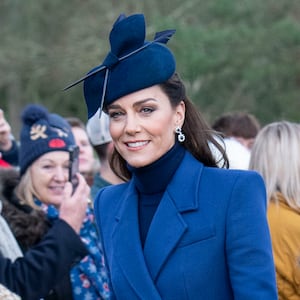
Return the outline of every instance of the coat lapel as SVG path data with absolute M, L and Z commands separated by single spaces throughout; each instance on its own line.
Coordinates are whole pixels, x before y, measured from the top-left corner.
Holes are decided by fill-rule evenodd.
M 187 229 L 187 225 L 184 220 L 182 214 L 187 211 L 192 211 L 198 208 L 198 188 L 203 167 L 203 165 L 196 161 L 191 155 L 187 153 L 169 185 L 163 197 L 150 226 L 144 248 L 144 255 L 150 273 L 153 280 L 155 280 L 161 268 L 184 234 Z
M 118 222 L 113 233 L 113 240 L 115 252 L 114 259 L 116 259 L 118 264 L 121 268 L 124 275 L 131 286 L 135 291 L 139 298 L 143 299 L 145 294 L 150 299 L 156 300 L 161 299 L 150 276 L 145 262 L 140 240 L 138 220 L 138 199 L 133 185 L 130 184 L 128 193 L 122 201 L 122 204 L 116 217 Z
M 172 251 L 175 247 L 187 228 L 186 224 L 172 201 L 168 196 L 164 196 L 162 201 L 153 219 L 150 227 L 148 233 L 147 238 L 145 242 L 144 253 L 146 262 L 148 266 L 152 279 L 155 280 L 158 273 L 161 267 Z
M 138 297 L 143 299 L 146 294 L 148 299 L 159 300 L 161 298 L 155 286 L 155 281 L 163 265 L 179 242 L 187 229 L 187 225 L 181 215 L 186 212 L 198 209 L 198 187 L 203 165 L 194 159 L 191 155 L 187 153 L 167 189 L 153 218 L 145 243 L 144 252 L 141 246 L 138 221 L 138 198 L 133 183 L 129 184 L 127 192 L 117 213 L 116 218 L 117 222 L 113 234 L 113 249 L 115 249 L 115 254 L 113 258 L 116 260 L 128 282 L 135 291 Z

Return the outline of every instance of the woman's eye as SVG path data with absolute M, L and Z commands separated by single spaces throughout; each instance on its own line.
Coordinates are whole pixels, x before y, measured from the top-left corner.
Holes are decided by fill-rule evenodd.
M 89 142 L 85 141 L 83 141 L 82 143 L 81 141 L 81 146 L 84 147 L 86 147 L 90 145 Z
M 116 118 L 122 115 L 122 113 L 117 111 L 112 111 L 114 112 L 109 112 L 109 117 L 112 118 Z
M 45 169 L 49 169 L 53 166 L 49 165 L 43 165 L 42 168 Z
M 144 107 L 144 109 L 143 107 L 141 111 L 144 113 L 148 114 L 153 112 L 155 110 L 153 108 L 149 107 Z

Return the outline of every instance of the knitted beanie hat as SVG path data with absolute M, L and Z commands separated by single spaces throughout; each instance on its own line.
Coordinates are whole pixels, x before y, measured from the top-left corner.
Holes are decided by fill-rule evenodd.
M 45 107 L 40 105 L 30 104 L 22 111 L 22 127 L 20 135 L 20 153 L 19 158 L 20 172 L 21 176 L 25 173 L 28 167 L 37 159 L 44 154 L 53 151 L 69 151 L 69 147 L 75 145 L 75 141 L 72 132 L 71 128 L 67 121 L 62 117 L 56 114 L 50 114 Z

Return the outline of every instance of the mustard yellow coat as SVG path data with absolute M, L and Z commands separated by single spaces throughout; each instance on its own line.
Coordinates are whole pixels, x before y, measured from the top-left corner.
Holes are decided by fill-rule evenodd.
M 272 201 L 270 202 L 268 210 L 268 217 L 272 241 L 276 272 L 279 300 L 300 300 L 300 213 L 289 207 L 281 194 L 278 194 L 279 199 L 279 203 L 278 205 Z

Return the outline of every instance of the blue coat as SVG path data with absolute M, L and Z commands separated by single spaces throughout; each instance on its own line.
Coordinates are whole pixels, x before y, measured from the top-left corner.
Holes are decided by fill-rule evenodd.
M 124 184 L 102 188 L 95 201 L 95 215 L 101 232 L 112 283 L 112 288 L 116 299 L 133 300 L 141 299 L 146 300 L 183 300 L 187 299 L 204 300 L 277 300 L 275 272 L 270 238 L 266 215 L 266 202 L 265 187 L 262 179 L 256 172 L 218 169 L 206 167 L 187 152 L 184 158 L 168 186 L 153 218 L 143 250 L 140 241 L 138 219 L 138 196 L 132 181 Z

